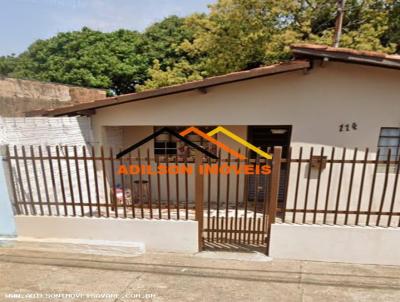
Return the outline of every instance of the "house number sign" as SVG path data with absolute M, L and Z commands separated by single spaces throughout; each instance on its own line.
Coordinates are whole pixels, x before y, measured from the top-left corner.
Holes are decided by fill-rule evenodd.
M 339 132 L 346 132 L 358 130 L 358 126 L 356 122 L 352 122 L 352 123 L 343 124 L 339 125 Z

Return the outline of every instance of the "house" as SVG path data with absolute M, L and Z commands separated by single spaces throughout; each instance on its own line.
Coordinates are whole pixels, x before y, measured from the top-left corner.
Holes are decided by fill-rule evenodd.
M 195 125 L 207 129 L 215 126 L 222 125 L 254 145 L 265 149 L 276 145 L 283 146 L 283 157 L 287 156 L 289 145 L 294 148 L 312 146 L 318 147 L 325 146 L 325 152 L 329 152 L 329 147 L 364 148 L 368 147 L 372 159 L 378 147 L 382 147 L 380 157 L 384 159 L 391 148 L 391 159 L 398 159 L 400 142 L 400 110 L 398 84 L 400 77 L 400 56 L 371 52 L 306 44 L 292 46 L 294 61 L 214 77 L 194 82 L 137 93 L 123 95 L 46 111 L 44 115 L 51 116 L 90 114 L 96 139 L 101 145 L 109 145 L 119 148 L 125 148 L 150 134 L 158 127 L 164 126 L 181 127 Z M 163 153 L 171 146 L 173 150 L 168 151 L 176 154 L 178 145 L 167 138 L 154 143 L 150 141 L 147 145 L 152 154 Z M 219 135 L 217 139 L 238 150 L 240 145 L 223 135 Z M 348 151 L 347 155 L 351 159 L 352 153 Z M 363 153 L 359 152 L 358 156 L 362 159 Z
M 153 132 L 155 126 L 207 126 L 224 125 L 249 141 L 259 146 L 272 146 L 276 144 L 284 146 L 294 146 L 307 144 L 346 147 L 368 147 L 376 151 L 380 136 L 390 132 L 394 135 L 400 126 L 400 111 L 398 87 L 400 63 L 400 56 L 305 44 L 292 46 L 295 59 L 289 62 L 224 75 L 184 84 L 136 93 L 107 98 L 46 111 L 43 115 L 52 116 L 90 114 L 97 139 L 101 144 L 125 147 Z M 273 128 L 285 129 L 278 133 Z M 392 132 L 384 128 L 393 128 Z M 392 157 L 397 157 L 394 150 Z
M 191 160 L 193 153 L 173 135 L 161 134 L 157 130 L 167 126 L 175 133 L 187 134 L 186 138 L 218 156 L 218 160 L 207 159 L 212 164 L 221 160 L 230 164 L 240 162 L 222 148 L 194 133 L 185 131 L 189 126 L 193 126 L 222 144 L 245 155 L 247 162 L 256 165 L 261 162 L 272 165 L 273 175 L 209 175 L 204 178 L 204 212 L 204 227 L 199 223 L 200 233 L 210 242 L 222 241 L 263 244 L 265 237 L 270 238 L 271 224 L 276 220 L 282 223 L 400 227 L 400 189 L 399 178 L 400 142 L 400 100 L 398 84 L 400 79 L 400 56 L 381 53 L 307 44 L 292 45 L 294 60 L 287 62 L 213 77 L 198 81 L 130 94 L 95 100 L 91 102 L 31 113 L 50 117 L 83 115 L 90 116 L 96 144 L 92 154 L 72 157 L 49 156 L 49 160 L 66 160 L 74 176 L 74 165 L 82 167 L 82 161 L 91 160 L 97 176 L 90 178 L 96 189 L 88 184 L 88 201 L 77 194 L 76 186 L 81 180 L 70 177 L 69 183 L 65 180 L 62 194 L 65 211 L 80 204 L 83 217 L 87 212 L 87 207 L 97 207 L 98 213 L 89 215 L 141 218 L 194 219 L 194 201 L 199 199 L 196 176 L 162 175 L 118 175 L 118 163 L 137 161 L 152 166 L 158 164 L 195 165 Z M 115 154 L 144 139 L 144 145 L 127 157 L 116 159 Z M 257 153 L 255 149 L 271 153 L 273 162 Z M 139 193 L 139 203 L 133 201 L 136 189 Z M 159 134 L 154 140 L 145 140 L 155 132 Z M 277 201 L 277 210 L 272 206 L 275 194 Z M 277 238 L 289 238 L 281 231 Z M 96 194 L 97 202 L 89 199 Z M 104 184 L 104 193 L 98 192 Z M 111 146 L 113 154 L 107 153 Z M 128 194 L 131 199 L 125 204 Z M 288 246 L 283 243 L 282 251 Z

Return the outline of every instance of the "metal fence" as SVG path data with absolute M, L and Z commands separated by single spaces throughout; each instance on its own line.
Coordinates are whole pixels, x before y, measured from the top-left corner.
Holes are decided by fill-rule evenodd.
M 367 148 L 362 150 L 358 149 L 334 148 L 306 148 L 301 147 L 296 150 L 296 155 L 291 148 L 288 157 L 282 160 L 290 166 L 290 177 L 287 182 L 289 191 L 286 197 L 285 204 L 280 211 L 280 216 L 283 222 L 300 223 L 365 226 L 400 227 L 400 190 L 399 181 L 400 159 L 391 155 L 391 150 L 383 154 L 382 150 L 373 153 Z
M 155 176 L 150 174 L 125 175 L 118 173 L 119 165 L 123 164 L 127 166 L 134 164 L 139 166 L 154 167 L 159 162 L 159 158 L 151 158 L 148 150 L 143 154 L 138 152 L 117 160 L 114 155 L 118 152 L 112 148 L 87 148 L 83 146 L 16 146 L 7 148 L 6 158 L 9 162 L 9 173 L 15 213 L 21 215 L 79 216 L 96 217 L 144 218 L 173 219 L 194 219 L 194 207 L 193 202 L 189 200 L 189 187 L 188 178 L 184 179 L 181 175 L 172 176 L 168 174 Z M 191 158 L 177 164 L 182 165 L 192 165 Z M 171 165 L 171 161 L 166 161 L 165 166 Z M 183 184 L 180 188 L 181 177 Z
M 75 146 L 15 146 L 7 148 L 6 160 L 8 161 L 10 185 L 15 213 L 21 215 L 75 216 L 94 217 L 133 218 L 191 220 L 198 220 L 202 227 L 204 222 L 204 238 L 210 242 L 227 242 L 243 244 L 265 245 L 271 177 L 259 175 L 252 176 L 232 173 L 203 174 L 196 182 L 196 173 L 188 174 L 173 173 L 142 173 L 155 170 L 161 165 L 170 172 L 171 168 L 197 170 L 196 165 L 207 164 L 220 169 L 226 165 L 230 166 L 272 164 L 271 162 L 258 157 L 254 158 L 247 154 L 248 160 L 233 159 L 229 156 L 223 156 L 220 150 L 216 161 L 203 156 L 197 164 L 194 157 L 179 158 L 175 156 L 154 156 L 150 150 L 137 150 L 119 159 L 115 155 L 120 151 L 113 148 Z M 141 173 L 119 174 L 121 165 L 129 168 L 133 165 L 142 168 Z M 196 212 L 196 202 L 201 203 L 200 214 Z
M 304 224 L 322 224 L 364 226 L 400 227 L 400 190 L 399 179 L 400 161 L 389 152 L 384 154 L 379 150 L 373 154 L 368 149 L 324 148 L 290 148 L 284 153 L 286 157 L 281 159 L 282 148 L 278 147 L 267 151 L 274 154 L 272 161 L 246 153 L 246 160 L 241 160 L 219 153 L 216 161 L 208 158 L 198 157 L 156 156 L 148 149 L 134 151 L 119 159 L 115 156 L 119 151 L 112 148 L 76 146 L 7 146 L 8 173 L 14 210 L 17 215 L 39 215 L 192 220 L 199 221 L 200 237 L 211 243 L 224 243 L 266 246 L 271 224 L 277 222 Z M 220 173 L 203 175 L 184 173 L 174 173 L 175 170 L 196 170 L 200 164 L 216 165 L 218 170 L 224 166 L 255 165 L 271 165 L 272 173 L 267 175 L 255 174 Z M 141 169 L 139 173 L 119 173 L 122 165 L 129 170 L 131 166 Z M 152 173 L 161 165 L 170 173 Z

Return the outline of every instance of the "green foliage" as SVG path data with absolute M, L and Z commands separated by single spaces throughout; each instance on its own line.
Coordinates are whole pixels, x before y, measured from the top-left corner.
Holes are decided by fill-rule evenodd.
M 16 66 L 18 59 L 13 55 L 9 55 L 11 56 L 4 56 L 0 57 L 0 75 L 6 75 L 11 73 L 16 67 Z
M 188 23 L 187 19 L 172 16 L 165 19 L 161 23 L 156 23 L 145 31 L 144 36 L 146 45 L 145 50 L 148 57 L 152 59 L 154 65 L 148 70 L 149 77 L 143 85 L 140 84 L 135 87 L 137 91 L 141 91 L 171 85 L 180 84 L 188 81 L 199 80 L 203 78 L 202 74 L 198 66 L 198 62 L 202 60 L 203 56 L 187 50 L 184 46 L 189 45 L 193 42 L 197 28 Z M 204 15 L 194 15 L 199 19 L 204 18 Z
M 281 28 L 280 24 L 286 17 L 281 9 L 279 9 L 279 1 L 247 0 L 221 0 L 210 7 L 210 12 L 207 18 L 197 18 L 197 16 L 188 19 L 188 23 L 197 28 L 195 39 L 191 46 L 186 45 L 186 49 L 192 52 L 202 54 L 205 58 L 201 63 L 200 68 L 210 75 L 224 73 L 237 70 L 247 69 L 258 66 L 267 62 L 271 63 L 287 57 L 284 51 L 276 55 L 276 48 L 280 41 L 274 41 L 275 36 L 284 34 Z M 290 43 L 293 39 L 288 34 L 286 43 Z M 269 60 L 265 60 L 267 51 L 271 53 Z
M 393 0 L 388 11 L 388 28 L 385 35 L 383 39 L 383 42 L 385 45 L 391 43 L 389 44 L 395 45 L 396 49 L 396 52 L 400 54 L 400 1 L 396 0 Z
M 341 39 L 340 46 L 356 49 L 365 50 L 371 50 L 387 52 L 394 52 L 394 45 L 388 41 L 384 42 L 384 37 L 389 27 L 389 13 L 392 9 L 392 0 L 347 0 L 345 8 L 345 16 L 343 24 L 343 33 Z M 310 35 L 304 38 L 309 41 L 329 45 L 333 43 L 334 29 L 336 10 L 336 1 L 331 1 L 330 5 L 324 1 L 316 1 L 306 9 L 309 10 L 308 16 L 317 11 L 317 15 L 325 16 L 325 20 L 320 18 L 311 23 L 311 30 Z
M 180 50 L 179 47 L 184 41 L 192 41 L 194 36 L 194 31 L 189 27 L 185 26 L 185 19 L 175 16 L 171 16 L 166 18 L 162 21 L 154 24 L 148 28 L 146 30 L 143 35 L 144 42 L 144 46 L 143 48 L 144 52 L 151 62 L 158 59 L 159 68 L 164 70 L 168 67 L 171 67 L 182 60 L 191 61 L 187 54 Z
M 265 64 L 269 64 L 288 59 L 290 55 L 290 45 L 297 42 L 308 42 L 332 45 L 333 41 L 336 13 L 336 1 L 316 0 L 287 0 L 283 1 L 275 0 L 268 1 L 260 0 L 221 0 L 210 7 L 210 13 L 207 18 L 199 21 L 194 18 L 187 20 L 196 24 L 197 28 L 194 41 L 190 46 L 186 46 L 189 52 L 202 53 L 205 58 L 199 68 L 211 75 L 218 74 L 255 67 Z M 389 28 L 390 14 L 393 10 L 393 0 L 348 0 L 346 6 L 346 17 L 344 21 L 342 41 L 341 46 L 359 49 L 392 52 L 394 48 L 390 41 L 383 42 L 385 34 Z
M 32 44 L 27 51 L 18 56 L 18 62 L 12 72 L 8 72 L 9 76 L 64 83 L 91 87 L 108 88 L 113 90 L 117 93 L 131 92 L 136 84 L 144 82 L 147 76 L 148 62 L 142 51 L 143 40 L 140 34 L 133 31 L 121 30 L 111 33 L 104 33 L 84 28 L 80 31 L 61 33 L 49 40 L 39 40 Z
M 303 42 L 332 45 L 333 41 L 337 4 L 336 0 L 220 0 L 210 6 L 210 12 L 206 14 L 195 14 L 185 18 L 172 16 L 152 25 L 142 33 L 127 30 L 105 33 L 84 28 L 80 31 L 61 33 L 47 40 L 38 40 L 19 56 L 0 57 L 0 74 L 16 77 L 58 82 L 93 87 L 109 88 L 117 94 L 144 90 L 196 80 L 206 77 L 283 61 L 291 58 L 290 45 L 294 43 Z M 400 0 L 346 0 L 341 46 L 357 49 L 400 53 Z
M 146 81 L 143 85 L 136 85 L 136 91 L 140 92 L 149 89 L 154 89 L 160 87 L 174 85 L 197 80 L 201 80 L 203 78 L 200 74 L 188 61 L 182 60 L 177 63 L 172 67 L 167 67 L 166 70 L 162 70 L 159 60 L 155 60 L 153 67 L 149 71 L 150 79 Z

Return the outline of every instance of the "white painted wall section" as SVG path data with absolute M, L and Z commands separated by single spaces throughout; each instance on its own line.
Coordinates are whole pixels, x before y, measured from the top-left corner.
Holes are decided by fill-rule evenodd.
M 388 228 L 365 227 L 343 226 L 311 225 L 279 224 L 273 224 L 271 229 L 270 256 L 274 258 L 320 261 L 354 263 L 367 264 L 400 265 L 400 229 Z
M 90 118 L 86 117 L 28 117 L 0 117 L 0 144 L 19 145 L 80 145 L 78 146 L 95 144 L 92 132 Z
M 139 219 L 92 218 L 80 217 L 62 217 L 16 216 L 17 236 L 36 238 L 56 238 L 63 239 L 102 240 L 120 242 L 131 242 L 144 243 L 146 250 L 155 251 L 192 253 L 198 252 L 198 233 L 197 229 L 198 225 L 196 221 L 151 220 Z
M 27 156 L 31 156 L 31 151 L 30 146 L 33 146 L 33 152 L 35 156 L 39 156 L 39 146 L 41 146 L 43 154 L 46 157 L 48 153 L 46 146 L 50 146 L 50 153 L 56 157 L 56 147 L 58 147 L 61 157 L 66 155 L 65 145 L 68 149 L 69 156 L 74 156 L 74 151 L 73 146 L 77 146 L 77 152 L 78 156 L 83 156 L 82 146 L 86 146 L 86 155 L 89 156 L 92 154 L 91 146 L 97 146 L 93 138 L 90 118 L 86 117 L 0 117 L 0 145 L 10 145 L 11 149 L 11 155 L 14 155 L 14 145 L 17 149 L 18 155 L 22 156 L 22 146 L 24 145 Z M 57 175 L 54 179 L 54 185 L 51 184 L 51 169 L 49 160 L 44 160 L 43 169 L 38 161 L 35 162 L 37 170 L 39 182 L 38 186 L 32 185 L 32 195 L 35 199 L 39 192 L 42 197 L 46 196 L 46 191 L 44 180 L 45 178 L 51 188 L 49 196 L 50 202 L 54 203 L 58 202 L 62 195 L 60 178 Z M 18 172 L 15 160 L 11 161 L 12 174 L 15 185 L 16 194 L 18 200 L 29 200 L 32 198 L 27 186 L 25 166 L 20 164 L 21 175 Z M 93 166 L 90 162 L 88 165 L 88 177 L 89 185 L 94 187 L 95 183 L 95 176 Z M 70 162 L 71 173 L 74 177 L 72 179 L 73 188 L 77 188 L 78 184 L 76 164 Z M 35 184 L 34 169 L 32 161 L 28 160 L 26 164 L 28 169 L 29 177 L 31 184 Z M 68 172 L 67 161 L 64 159 L 60 161 L 64 183 L 68 178 Z M 70 200 L 73 193 L 76 201 L 80 198 L 77 194 L 78 190 L 72 191 L 69 186 L 65 186 L 66 199 Z M 51 209 L 44 207 L 44 215 L 51 215 L 50 211 L 61 215 L 66 214 L 63 212 L 59 213 L 56 208 L 52 206 Z M 83 162 L 80 160 L 78 169 L 81 176 L 81 181 L 84 182 L 85 172 Z M 52 159 L 52 163 L 56 174 L 59 173 L 57 161 Z M 87 190 L 82 190 L 82 199 L 88 200 Z M 98 178 L 102 175 L 102 171 L 98 168 L 97 175 Z M 100 198 L 104 199 L 104 192 L 99 190 Z M 67 212 L 72 214 L 72 209 L 68 205 Z M 37 214 L 42 210 L 36 205 Z M 83 211 L 87 212 L 89 210 L 86 206 Z
M 6 177 L 6 166 L 1 155 L 0 156 L 0 236 L 8 237 L 12 237 L 16 236 L 16 227 L 8 190 L 8 187 Z

